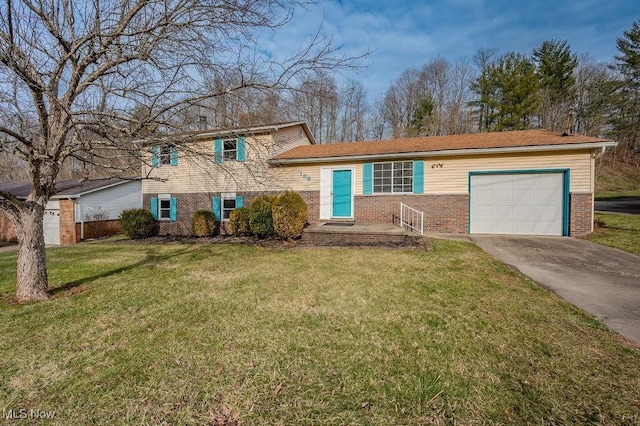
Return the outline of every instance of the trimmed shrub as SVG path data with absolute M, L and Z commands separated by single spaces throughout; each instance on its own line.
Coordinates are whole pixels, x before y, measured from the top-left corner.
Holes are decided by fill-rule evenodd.
M 199 237 L 208 237 L 216 235 L 219 231 L 219 227 L 214 214 L 208 210 L 197 210 L 192 214 L 191 219 L 192 232 L 194 236 Z
M 235 235 L 247 235 L 251 234 L 250 224 L 249 219 L 249 208 L 245 207 L 237 208 L 230 212 L 228 226 L 231 233 Z
M 122 211 L 119 217 L 119 222 L 123 233 L 130 239 L 138 239 L 148 237 L 154 235 L 156 232 L 156 223 L 151 212 L 142 208 L 138 208 L 134 209 L 127 209 Z
M 297 193 L 293 191 L 287 191 L 275 200 L 272 210 L 274 230 L 277 236 L 287 239 L 294 238 L 300 238 L 307 221 L 307 206 L 303 198 Z
M 268 195 L 262 195 L 255 199 L 251 204 L 249 208 L 249 227 L 252 234 L 260 238 L 270 237 L 274 235 L 273 219 L 272 212 L 272 205 L 276 198 Z

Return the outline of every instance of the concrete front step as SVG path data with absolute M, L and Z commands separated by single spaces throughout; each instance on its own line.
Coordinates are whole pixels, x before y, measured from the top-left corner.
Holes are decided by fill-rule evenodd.
M 302 238 L 305 241 L 318 245 L 402 245 L 407 244 L 408 241 L 417 237 L 415 234 L 411 234 L 396 225 L 390 224 L 358 224 L 351 222 L 329 222 L 307 227 L 304 231 Z

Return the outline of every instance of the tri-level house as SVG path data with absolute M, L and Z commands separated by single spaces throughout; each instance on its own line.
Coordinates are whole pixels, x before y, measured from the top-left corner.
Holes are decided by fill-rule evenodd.
M 161 233 L 190 234 L 190 216 L 197 209 L 211 209 L 224 226 L 231 211 L 263 193 L 277 193 L 290 188 L 301 194 L 308 203 L 310 224 L 334 221 L 353 221 L 359 223 L 390 223 L 399 215 L 401 202 L 422 213 L 424 230 L 435 232 L 577 236 L 592 232 L 596 158 L 616 143 L 606 139 L 539 130 L 487 133 L 318 145 L 303 121 L 260 126 L 197 132 L 179 136 L 172 140 L 153 142 L 150 150 L 151 160 L 143 170 L 143 176 L 154 178 L 143 182 L 143 202 L 160 222 Z

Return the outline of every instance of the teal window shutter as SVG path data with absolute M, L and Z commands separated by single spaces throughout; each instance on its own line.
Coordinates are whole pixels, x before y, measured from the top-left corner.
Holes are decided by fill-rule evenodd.
M 213 197 L 212 200 L 212 211 L 215 215 L 216 221 L 220 221 L 221 217 L 221 198 L 219 197 Z
M 157 220 L 158 218 L 158 199 L 157 197 L 153 197 L 152 199 L 151 197 L 151 205 L 150 209 L 154 219 Z
M 237 196 L 236 199 L 235 208 L 241 208 L 243 205 L 243 197 Z
M 424 161 L 418 160 L 413 162 L 413 194 L 424 194 Z
M 373 194 L 373 163 L 363 163 L 363 194 Z
M 178 164 L 178 151 L 177 147 L 173 146 L 171 150 L 170 161 L 171 166 L 177 166 Z
M 215 162 L 219 164 L 223 162 L 223 141 L 220 139 L 216 139 L 214 142 L 214 152 Z
M 245 146 L 246 144 L 246 140 L 244 136 L 242 136 L 237 139 L 237 144 L 236 159 L 241 162 L 244 162 L 246 158 L 246 150 Z
M 154 145 L 152 148 L 152 167 L 158 167 L 159 163 L 159 160 L 160 148 L 158 145 Z
M 177 198 L 173 197 L 171 198 L 170 199 L 170 220 L 172 221 L 176 221 L 177 219 Z

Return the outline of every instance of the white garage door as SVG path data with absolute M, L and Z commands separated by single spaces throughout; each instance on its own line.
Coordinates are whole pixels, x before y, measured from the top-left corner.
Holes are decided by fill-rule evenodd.
M 480 174 L 471 176 L 470 192 L 470 233 L 540 235 L 563 235 L 563 173 L 536 173 L 534 174 Z
M 44 214 L 43 223 L 45 244 L 56 245 L 60 245 L 60 228 L 59 205 L 59 201 L 50 201 L 47 205 Z

